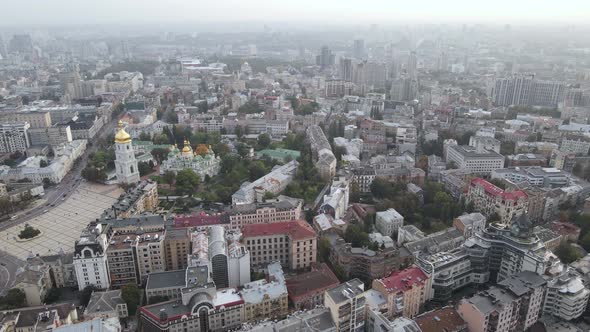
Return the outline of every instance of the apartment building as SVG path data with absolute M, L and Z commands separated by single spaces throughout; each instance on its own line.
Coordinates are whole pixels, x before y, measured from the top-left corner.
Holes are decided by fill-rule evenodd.
M 474 135 L 476 136 L 471 136 L 469 142 L 469 146 L 473 147 L 477 150 L 484 150 L 493 151 L 499 154 L 500 152 L 500 148 L 501 142 L 493 137 L 484 136 L 480 136 Z
M 587 155 L 590 148 L 590 138 L 583 136 L 579 136 L 570 135 L 562 137 L 562 139 L 559 148 L 560 151 L 578 154 L 585 156 Z
M 561 265 L 561 271 L 557 272 L 550 276 L 546 277 L 547 281 L 547 290 L 543 305 L 543 310 L 545 314 L 565 320 L 569 321 L 579 317 L 585 312 L 590 298 L 590 290 L 584 284 L 583 280 L 577 272 L 566 266 Z
M 311 271 L 305 273 L 290 277 L 286 281 L 289 298 L 296 310 L 308 310 L 323 305 L 325 292 L 330 289 L 339 285 L 339 280 L 325 262 L 313 266 Z
M 5 153 L 22 152 L 26 151 L 30 144 L 28 133 L 30 126 L 27 122 L 19 122 L 17 123 L 2 123 L 0 126 L 0 153 Z
M 497 213 L 500 217 L 501 222 L 506 223 L 510 223 L 513 217 L 526 213 L 528 205 L 528 197 L 525 192 L 519 190 L 513 191 L 505 191 L 485 180 L 481 178 L 474 178 L 470 183 L 466 198 L 468 203 L 473 203 L 476 211 L 480 212 L 487 217 L 491 216 L 492 214 Z
M 372 280 L 372 288 L 380 293 L 385 297 L 387 304 L 387 316 L 391 318 L 401 315 L 407 318 L 411 318 L 415 317 L 426 302 L 432 298 L 432 278 L 424 273 L 418 266 L 412 266 L 403 270 L 396 271 L 384 278 Z
M 501 282 L 498 286 L 492 286 L 489 290 L 481 292 L 469 298 L 461 300 L 457 310 L 459 314 L 466 322 L 470 332 L 509 332 L 524 331 L 537 322 L 541 314 L 542 305 L 546 287 L 544 279 L 536 273 L 525 271 Z
M 64 144 L 68 144 L 72 142 L 73 138 L 70 126 L 62 124 L 57 124 L 50 127 L 30 128 L 28 131 L 31 146 L 32 145 L 45 145 L 47 144 L 53 147 L 56 147 Z
M 106 252 L 111 283 L 111 287 L 118 288 L 130 283 L 138 284 L 139 285 L 144 284 L 148 276 L 151 272 L 160 272 L 165 271 L 163 241 L 163 232 L 149 232 L 141 234 L 122 234 L 111 237 L 108 248 Z
M 301 219 L 302 200 L 285 196 L 280 196 L 275 200 L 268 200 L 264 202 L 244 204 L 234 206 L 228 211 L 231 229 L 241 229 L 244 225 L 255 224 L 265 224 L 279 222 L 283 222 Z
M 281 319 L 288 315 L 288 292 L 283 271 L 279 262 L 275 262 L 268 265 L 267 269 L 268 273 L 267 279 L 262 279 L 245 284 L 240 293 L 244 304 L 244 317 L 245 321 L 259 321 L 265 319 Z
M 46 111 L 12 111 L 8 112 L 0 112 L 0 122 L 5 123 L 22 123 L 26 122 L 30 124 L 30 128 L 39 128 L 50 127 L 52 126 L 52 122 L 50 113 Z
M 111 208 L 104 211 L 101 217 L 104 218 L 128 218 L 146 212 L 155 212 L 156 209 L 159 203 L 159 198 L 157 188 L 157 183 L 153 182 L 150 180 L 141 181 L 141 182 L 129 190 L 113 204 Z
M 191 244 L 188 229 L 184 228 L 178 229 L 170 228 L 165 231 L 163 244 L 164 248 L 164 254 L 166 265 L 166 270 L 169 271 L 186 269 L 188 264 L 187 258 L 191 251 Z
M 529 167 L 513 167 L 494 170 L 491 176 L 492 179 L 502 179 L 514 183 L 526 183 L 532 186 L 552 188 L 556 188 L 568 186 L 573 182 L 570 175 L 556 168 L 547 168 L 535 166 Z
M 477 233 L 472 237 L 466 241 L 464 247 L 476 256 L 485 257 L 488 263 L 487 265 L 490 274 L 489 278 L 493 281 L 499 282 L 524 270 L 531 271 L 541 274 L 544 273 L 549 264 L 545 243 L 541 240 L 533 232 L 533 227 L 525 213 L 514 218 L 510 224 L 502 224 L 494 223 L 488 224 L 487 228 L 481 233 Z
M 485 228 L 486 222 L 486 218 L 480 213 L 471 213 L 469 214 L 465 214 L 454 219 L 453 222 L 453 226 L 457 229 L 462 232 L 465 238 L 468 238 L 472 236 L 476 233 L 482 232 Z
M 413 255 L 403 248 L 387 248 L 374 251 L 367 248 L 353 247 L 350 243 L 346 243 L 343 238 L 336 234 L 327 234 L 325 237 L 329 240 L 331 249 L 330 252 L 330 259 L 332 263 L 340 266 L 343 270 L 347 278 L 359 278 L 363 280 L 370 280 L 384 277 L 388 275 L 393 271 L 399 270 L 401 266 L 409 266 L 413 261 Z
M 365 327 L 366 313 L 365 305 L 366 303 L 364 283 L 358 279 L 353 279 L 329 290 L 325 293 L 324 306 L 329 309 L 333 321 L 337 332 L 359 332 L 364 331 Z
M 280 261 L 281 265 L 291 270 L 296 270 L 309 269 L 311 265 L 317 261 L 317 234 L 309 224 L 301 219 L 293 221 L 269 224 L 259 224 L 245 225 L 242 230 L 242 242 L 246 247 L 250 253 L 252 266 L 260 267 L 276 261 Z
M 428 254 L 420 254 L 416 259 L 416 263 L 432 280 L 432 301 L 440 303 L 445 303 L 450 300 L 453 293 L 458 290 L 469 285 L 476 284 L 474 285 L 483 284 L 489 281 L 488 258 L 486 251 L 471 251 L 461 248 L 457 248 L 452 250 Z

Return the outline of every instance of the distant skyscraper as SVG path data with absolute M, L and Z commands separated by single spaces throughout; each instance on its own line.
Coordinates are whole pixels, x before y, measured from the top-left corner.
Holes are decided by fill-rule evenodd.
M 354 58 L 361 59 L 365 58 L 365 49 L 364 40 L 362 39 L 356 39 L 358 40 L 354 40 L 353 49 L 353 54 Z
M 437 59 L 436 69 L 443 72 L 448 71 L 448 56 L 446 52 L 444 51 L 442 51 L 439 55 Z
M 335 61 L 335 57 L 331 50 L 326 46 L 322 46 L 321 51 L 320 49 L 320 54 L 316 56 L 316 64 L 321 67 L 324 68 L 334 65 Z
M 392 82 L 391 93 L 391 99 L 397 101 L 408 101 L 416 99 L 418 94 L 418 85 L 417 81 L 407 77 L 403 77 Z
M 33 48 L 33 46 L 32 41 L 30 36 L 26 34 L 21 34 L 23 35 L 14 35 L 11 40 L 9 46 L 9 51 L 13 53 L 28 53 L 32 52 Z
M 339 69 L 339 74 L 340 78 L 344 80 L 349 82 L 352 81 L 353 71 L 353 66 L 352 59 L 348 58 L 343 58 L 340 60 Z
M 546 81 L 536 80 L 533 75 L 516 75 L 506 78 L 497 78 L 491 87 L 491 93 L 492 99 L 495 105 L 500 106 L 518 105 L 523 106 L 550 106 L 554 107 L 563 100 L 565 92 L 565 83 L 554 81 Z
M 131 57 L 131 55 L 129 49 L 128 42 L 124 40 L 122 41 L 121 42 L 121 49 L 122 57 L 125 59 L 130 59 Z
M 7 51 L 6 46 L 1 36 L 0 37 L 0 57 L 2 58 L 6 58 L 7 56 Z
M 417 78 L 417 56 L 415 51 L 412 51 L 409 56 L 408 58 L 408 62 L 406 68 L 407 73 L 410 79 L 415 79 Z

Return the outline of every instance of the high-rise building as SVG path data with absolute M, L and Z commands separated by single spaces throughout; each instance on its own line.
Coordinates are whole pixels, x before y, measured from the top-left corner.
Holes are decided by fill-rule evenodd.
M 335 61 L 335 56 L 332 52 L 328 47 L 329 46 L 322 46 L 320 52 L 320 54 L 316 56 L 316 64 L 321 67 L 324 68 L 334 65 Z
M 352 81 L 353 75 L 353 64 L 352 59 L 348 58 L 342 58 L 341 60 L 340 58 L 339 69 L 339 75 L 341 79 L 348 82 Z
M 30 35 L 26 34 L 21 34 L 19 35 L 14 35 L 10 41 L 9 46 L 9 51 L 12 53 L 22 53 L 20 54 L 31 53 L 33 50 L 33 44 Z
M 363 59 L 365 56 L 365 43 L 363 39 L 355 39 L 353 43 L 353 57 L 359 59 Z
M 417 79 L 417 56 L 415 51 L 412 51 L 409 56 L 406 68 L 406 73 L 408 74 L 409 78 L 414 80 Z
M 554 81 L 544 81 L 535 79 L 534 75 L 516 75 L 508 78 L 497 78 L 490 87 L 490 95 L 495 105 L 500 106 L 520 105 L 521 106 L 548 106 L 555 107 L 563 100 L 565 92 L 565 83 Z
M 174 229 L 173 227 L 166 230 L 164 238 L 164 253 L 166 264 L 166 270 L 171 271 L 185 269 L 188 264 L 187 258 L 189 253 L 191 252 L 191 244 L 187 228 Z
M 416 80 L 406 77 L 402 77 L 392 82 L 391 90 L 390 92 L 392 100 L 399 101 L 408 101 L 416 99 L 418 95 L 418 84 Z
M 115 165 L 118 182 L 124 184 L 132 184 L 140 181 L 140 177 L 138 167 L 138 163 L 135 157 L 134 151 L 133 149 L 131 136 L 125 131 L 122 121 L 119 121 L 119 127 L 115 137 Z

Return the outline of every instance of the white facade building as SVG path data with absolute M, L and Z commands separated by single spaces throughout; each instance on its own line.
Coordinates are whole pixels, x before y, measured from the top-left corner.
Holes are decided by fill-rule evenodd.
M 458 145 L 454 146 L 449 146 L 447 150 L 446 161 L 447 163 L 454 162 L 458 169 L 467 169 L 475 173 L 488 174 L 497 169 L 504 167 L 504 158 L 505 157 L 494 151 L 486 150 L 483 147 L 477 148 L 469 146 L 460 146 Z
M 393 233 L 397 233 L 398 229 L 402 226 L 405 218 L 394 209 L 390 208 L 388 210 L 376 213 L 376 227 L 382 235 L 392 237 Z
M 243 183 L 239 190 L 232 195 L 232 204 L 234 205 L 247 204 L 257 202 L 261 202 L 266 192 L 270 192 L 271 194 L 275 195 L 284 190 L 294 177 L 299 163 L 294 160 L 282 166 L 275 166 L 271 172 L 253 182 L 247 182 Z
M 106 234 L 103 234 L 103 229 L 101 225 L 94 227 L 90 227 L 82 232 L 80 239 L 76 241 L 73 261 L 74 269 L 76 274 L 79 290 L 83 290 L 86 287 L 92 285 L 100 289 L 108 289 L 110 286 L 110 278 L 107 259 L 106 250 L 107 245 L 106 240 Z

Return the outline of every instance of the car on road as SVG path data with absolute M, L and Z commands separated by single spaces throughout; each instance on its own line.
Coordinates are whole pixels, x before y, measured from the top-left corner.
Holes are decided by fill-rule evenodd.
M 18 218 L 18 216 L 16 215 L 14 215 L 10 217 L 10 220 L 14 220 Z
M 43 210 L 43 214 L 44 213 L 48 212 L 48 209 L 44 209 L 46 210 Z

